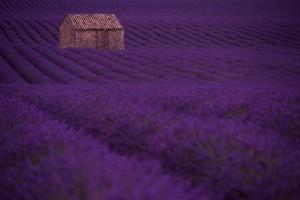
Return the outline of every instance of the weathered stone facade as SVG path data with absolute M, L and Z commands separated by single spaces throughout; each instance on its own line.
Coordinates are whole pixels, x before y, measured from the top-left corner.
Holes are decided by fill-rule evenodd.
M 59 29 L 60 35 L 60 47 L 64 48 L 71 47 L 76 47 L 75 36 L 75 29 L 74 29 L 70 19 L 69 18 L 65 18 L 65 19 L 60 27 L 60 31 Z
M 96 49 L 117 50 L 124 50 L 124 30 L 123 28 L 115 16 L 116 15 L 102 14 L 89 15 L 83 14 L 79 14 L 77 15 L 67 15 L 64 19 L 60 27 L 60 48 L 67 48 L 69 47 L 74 48 L 92 48 Z

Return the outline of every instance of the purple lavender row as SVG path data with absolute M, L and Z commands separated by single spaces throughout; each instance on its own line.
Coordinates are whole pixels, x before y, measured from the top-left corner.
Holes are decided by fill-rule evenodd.
M 254 198 L 271 199 L 282 198 L 288 195 L 292 197 L 299 195 L 298 191 L 300 159 L 299 141 L 300 117 L 298 112 L 299 108 L 297 101 L 299 94 L 297 88 L 267 83 L 247 84 L 236 86 L 238 82 L 228 83 L 220 83 L 201 85 L 181 82 L 181 83 L 170 82 L 164 86 L 154 84 L 130 85 L 121 87 L 117 84 L 102 86 L 61 86 L 8 88 L 3 90 L 11 95 L 19 96 L 47 111 L 60 120 L 70 124 L 74 127 L 84 129 L 114 150 L 122 154 L 135 157 L 144 157 L 158 160 L 167 171 L 185 179 L 196 185 L 206 185 L 212 190 L 218 191 L 225 198 L 241 199 Z
M 202 190 L 194 191 L 187 190 L 187 184 L 182 181 L 163 174 L 158 164 L 154 161 L 143 161 L 139 162 L 117 155 L 109 150 L 89 136 L 82 130 L 76 131 L 65 124 L 54 120 L 31 105 L 29 105 L 17 99 L 8 97 L 0 94 L 0 132 L 1 136 L 0 157 L 1 161 L 0 166 L 0 193 L 1 199 L 29 199 L 129 199 L 155 199 L 159 200 L 174 199 L 182 200 L 187 199 L 209 199 L 201 194 Z

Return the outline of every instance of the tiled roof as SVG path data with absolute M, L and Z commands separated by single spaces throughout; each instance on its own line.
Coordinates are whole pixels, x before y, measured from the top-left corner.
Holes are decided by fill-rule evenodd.
M 115 15 L 113 14 L 69 14 L 65 17 L 69 17 L 71 21 L 75 28 L 76 29 L 88 30 L 97 29 L 105 30 L 118 29 L 123 29 L 119 21 Z

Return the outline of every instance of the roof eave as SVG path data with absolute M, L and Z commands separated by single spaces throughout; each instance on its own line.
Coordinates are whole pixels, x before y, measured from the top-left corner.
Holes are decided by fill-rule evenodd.
M 116 28 L 102 29 L 98 29 L 94 28 L 95 29 L 91 28 L 86 29 L 82 28 L 76 28 L 74 25 L 75 29 L 75 30 L 82 31 L 101 31 L 102 30 L 102 31 L 117 30 L 125 30 L 122 28 Z

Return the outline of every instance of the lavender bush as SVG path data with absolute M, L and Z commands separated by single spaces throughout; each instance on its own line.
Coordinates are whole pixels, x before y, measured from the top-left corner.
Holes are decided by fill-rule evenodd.
M 146 158 L 159 160 L 164 168 L 172 174 L 176 174 L 196 185 L 203 185 L 221 192 L 225 198 L 276 198 L 280 199 L 288 195 L 295 198 L 298 194 L 300 173 L 296 170 L 300 167 L 299 158 L 299 136 L 297 130 L 299 130 L 299 118 L 297 105 L 292 102 L 300 97 L 295 88 L 275 88 L 271 85 L 259 88 L 252 85 L 236 87 L 228 83 L 225 87 L 227 91 L 217 85 L 199 86 L 189 83 L 178 88 L 175 84 L 159 88 L 156 84 L 145 87 L 134 85 L 126 87 L 121 87 L 117 85 L 101 86 L 54 86 L 11 88 L 4 91 L 37 105 L 43 110 L 74 126 L 83 128 L 110 147 L 124 155 L 130 155 L 136 158 Z M 289 118 L 287 122 L 279 124 L 274 124 L 275 120 L 284 121 L 284 118 Z M 294 174 L 286 173 L 287 169 Z M 286 163 L 290 163 L 287 167 Z
M 96 142 L 82 131 L 76 131 L 66 125 L 55 120 L 36 109 L 34 106 L 28 105 L 19 100 L 0 95 L 1 102 L 0 111 L 6 115 L 1 115 L 1 155 L 1 170 L 0 193 L 2 199 L 106 199 L 184 199 L 197 199 L 202 196 L 203 190 L 189 192 L 187 188 L 187 184 L 179 180 L 163 174 L 156 162 L 150 160 L 139 162 L 119 156 L 111 152 L 100 143 Z M 203 195 L 203 199 L 208 199 L 207 195 Z M 14 110 L 18 110 L 17 114 Z

